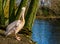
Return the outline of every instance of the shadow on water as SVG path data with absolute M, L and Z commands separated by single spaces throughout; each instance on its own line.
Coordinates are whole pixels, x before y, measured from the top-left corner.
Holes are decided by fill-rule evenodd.
M 59 26 L 57 25 L 56 24 L 57 24 L 56 21 L 51 21 L 50 23 L 49 20 L 39 20 L 39 19 L 36 19 L 32 28 L 32 38 L 34 42 L 37 42 L 37 44 L 60 44 L 60 29 Z M 55 23 L 56 23 L 56 24 Z

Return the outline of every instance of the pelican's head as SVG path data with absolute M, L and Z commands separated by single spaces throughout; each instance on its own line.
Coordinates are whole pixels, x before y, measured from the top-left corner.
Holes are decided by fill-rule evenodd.
M 22 7 L 21 10 L 21 16 L 19 16 L 23 18 L 24 16 L 24 12 L 25 14 L 26 7 Z
M 22 7 L 22 10 L 25 10 L 26 8 L 27 7 Z

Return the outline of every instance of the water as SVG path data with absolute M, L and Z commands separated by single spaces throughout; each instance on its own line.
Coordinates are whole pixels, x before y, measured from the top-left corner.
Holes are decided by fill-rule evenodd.
M 46 20 L 39 20 L 37 19 L 35 20 L 34 25 L 33 24 L 32 31 L 33 33 L 32 33 L 32 39 L 34 42 L 37 42 L 37 44 L 57 44 L 57 43 L 60 44 L 60 40 L 59 40 L 60 38 L 57 39 L 57 37 L 60 37 L 60 34 L 58 34 L 58 31 L 57 34 L 54 32 L 54 30 L 52 30 L 53 29 L 53 25 L 49 21 L 46 21 Z M 52 31 L 55 33 L 53 34 Z M 59 41 L 59 43 L 58 42 Z M 56 30 L 56 29 L 55 29 Z M 57 35 L 58 34 L 58 35 Z M 56 35 L 57 35 L 57 36 Z M 57 41 L 58 40 L 58 41 Z

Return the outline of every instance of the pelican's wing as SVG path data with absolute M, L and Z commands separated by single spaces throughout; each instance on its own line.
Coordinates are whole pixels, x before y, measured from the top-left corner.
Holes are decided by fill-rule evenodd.
M 7 26 L 6 30 L 5 35 L 7 35 L 11 34 L 12 31 L 15 26 L 17 21 L 15 21 L 13 22 Z
M 16 25 L 17 21 L 15 21 L 13 22 L 7 26 L 6 31 L 10 30 L 11 29 Z
M 5 35 L 7 35 L 7 36 L 14 32 L 15 29 L 16 31 L 16 29 L 19 25 L 20 24 L 20 20 L 16 20 L 18 21 L 15 21 L 8 25 L 6 29 Z

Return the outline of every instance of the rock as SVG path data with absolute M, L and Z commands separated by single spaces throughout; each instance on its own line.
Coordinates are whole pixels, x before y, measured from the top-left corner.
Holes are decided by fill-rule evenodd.
M 33 41 L 24 35 L 23 34 L 19 34 L 20 38 L 21 36 L 21 41 L 17 41 L 14 36 L 15 35 L 11 35 L 7 37 L 5 37 L 4 33 L 5 31 L 0 30 L 0 44 L 35 44 Z

